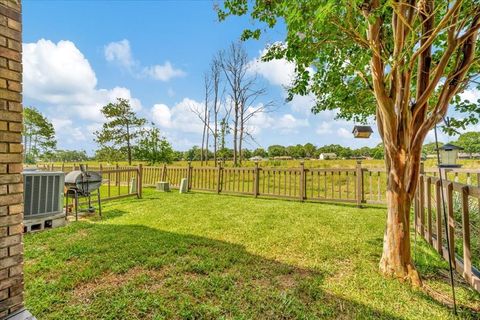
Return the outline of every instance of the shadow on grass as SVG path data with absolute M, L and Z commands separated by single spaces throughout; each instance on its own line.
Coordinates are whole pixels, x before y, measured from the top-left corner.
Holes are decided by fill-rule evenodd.
M 139 225 L 126 225 L 94 224 L 87 222 L 78 222 L 65 228 L 26 236 L 26 305 L 38 318 L 89 319 L 99 318 L 118 319 L 171 318 L 197 319 L 238 318 L 255 319 L 342 318 L 403 319 L 395 315 L 327 292 L 323 289 L 324 274 L 292 266 L 249 253 L 243 246 L 207 238 L 168 232 Z M 122 211 L 110 210 L 106 216 L 121 215 Z

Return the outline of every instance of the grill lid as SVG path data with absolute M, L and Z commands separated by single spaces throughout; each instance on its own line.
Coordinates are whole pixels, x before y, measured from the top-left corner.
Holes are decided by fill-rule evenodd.
M 102 175 L 98 172 L 92 172 L 72 171 L 65 175 L 65 186 L 71 188 L 75 188 L 84 193 L 89 193 L 96 190 L 100 188 L 102 181 Z

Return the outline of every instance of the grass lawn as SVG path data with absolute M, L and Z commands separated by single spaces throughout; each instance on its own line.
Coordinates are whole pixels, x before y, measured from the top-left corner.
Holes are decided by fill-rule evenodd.
M 126 199 L 105 203 L 104 220 L 100 221 L 93 217 L 61 228 L 25 236 L 25 266 L 26 306 L 40 319 L 291 319 L 446 319 L 451 318 L 447 265 L 421 240 L 416 243 L 416 263 L 424 279 L 424 289 L 416 290 L 395 280 L 385 279 L 378 271 L 386 213 L 384 208 L 358 209 L 352 206 L 319 204 L 195 193 L 187 194 L 159 193 L 146 188 L 143 199 Z M 480 295 L 460 284 L 456 291 L 462 318 L 478 318 L 480 309 Z

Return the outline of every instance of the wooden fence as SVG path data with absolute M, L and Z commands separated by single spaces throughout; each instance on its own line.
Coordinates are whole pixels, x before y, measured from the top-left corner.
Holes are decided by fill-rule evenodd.
M 142 177 L 143 177 L 144 170 L 142 165 L 136 166 L 117 166 L 119 165 L 108 166 L 100 165 L 96 166 L 91 166 L 85 165 L 86 170 L 100 172 L 102 175 L 102 184 L 100 188 L 101 197 L 102 201 L 112 200 L 127 197 L 136 196 L 137 198 L 141 198 L 144 184 Z M 54 166 L 49 164 L 38 167 L 42 170 L 57 171 L 62 171 L 66 173 L 77 170 L 80 170 L 80 165 L 75 164 L 71 165 Z
M 452 258 L 452 264 L 457 272 L 461 274 L 468 283 L 478 291 L 480 290 L 480 187 L 447 180 L 441 180 L 436 176 L 430 176 L 425 173 L 421 175 L 414 205 L 415 228 L 417 233 L 433 246 L 441 256 L 448 260 L 446 229 L 448 227 L 450 254 Z M 442 192 L 446 203 L 445 209 L 448 222 L 446 225 L 443 215 Z
M 228 194 L 242 194 L 257 197 L 280 198 L 299 200 L 354 203 L 360 206 L 364 204 L 385 204 L 386 173 L 384 169 L 364 168 L 359 161 L 355 168 L 306 168 L 303 164 L 297 168 L 264 168 L 259 166 L 243 168 L 176 166 L 151 167 L 115 166 L 89 166 L 88 170 L 99 171 L 103 173 L 102 198 L 111 199 L 134 195 L 141 197 L 143 186 L 153 186 L 159 181 L 168 181 L 172 188 L 178 188 L 182 179 L 187 177 L 189 184 L 189 190 L 194 190 Z M 446 227 L 449 231 L 452 262 L 456 269 L 476 290 L 480 291 L 480 206 L 480 170 L 468 169 L 444 169 L 442 175 L 443 186 L 442 190 L 437 170 L 427 169 L 421 175 L 414 203 L 414 220 L 416 232 L 435 248 L 443 258 L 448 259 L 446 236 Z M 41 169 L 69 171 L 78 170 L 78 166 L 58 166 L 46 165 Z M 442 191 L 445 199 L 448 222 L 445 226 L 442 212 Z M 137 188 L 132 192 L 132 182 Z

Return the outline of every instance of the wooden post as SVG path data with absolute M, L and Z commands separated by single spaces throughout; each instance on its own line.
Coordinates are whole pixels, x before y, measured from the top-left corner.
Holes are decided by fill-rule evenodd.
M 443 192 L 443 190 L 441 190 L 441 185 L 440 181 L 437 181 L 435 185 L 436 201 L 436 229 L 437 241 L 436 246 L 437 252 L 439 252 L 443 257 L 442 240 L 443 236 L 442 231 L 443 208 L 442 203 L 441 192 Z
M 116 187 L 117 186 L 121 185 L 120 184 L 120 173 L 118 172 L 119 168 L 118 162 L 117 164 L 116 162 L 115 169 L 117 171 L 115 177 L 116 182 L 115 180 Z
M 447 197 L 448 205 L 447 209 L 448 213 L 448 219 L 447 224 L 449 240 L 450 254 L 452 264 L 455 268 L 455 223 L 454 214 L 453 191 L 453 183 L 449 182 L 447 186 Z
M 433 245 L 432 234 L 432 211 L 431 190 L 431 177 L 427 177 L 426 184 L 427 207 L 427 216 L 428 222 L 427 220 L 428 242 L 432 245 Z
M 143 166 L 142 164 L 138 164 L 137 173 L 137 198 L 141 199 L 142 198 L 143 186 Z
M 103 171 L 103 166 L 100 162 L 99 165 L 99 170 L 101 174 Z
M 190 191 L 192 186 L 192 180 L 191 182 L 192 174 L 192 168 L 191 161 L 189 161 L 188 164 L 187 179 L 188 191 Z
M 223 180 L 223 176 L 222 165 L 220 161 L 218 161 L 217 168 L 217 194 L 220 194 L 222 190 Z
M 259 193 L 259 177 L 260 179 L 259 170 L 259 166 L 258 161 L 255 161 L 254 182 L 254 196 L 257 197 L 258 197 Z
M 425 183 L 423 174 L 424 172 L 423 161 L 420 166 L 419 186 L 418 191 L 418 200 L 419 210 L 420 234 L 424 239 L 425 237 Z
M 166 182 L 167 172 L 167 165 L 165 164 L 163 165 L 162 174 L 161 181 L 164 182 Z
M 357 189 L 356 191 L 357 201 L 357 207 L 361 208 L 364 201 L 364 187 L 363 170 L 361 165 L 361 161 L 357 161 L 356 168 L 356 177 L 357 181 L 356 185 Z
M 469 187 L 465 185 L 462 189 L 462 222 L 463 244 L 463 258 L 464 266 L 463 275 L 466 280 L 471 283 L 472 268 L 471 255 L 471 240 L 470 231 L 469 208 Z
M 305 166 L 304 161 L 301 161 L 300 164 L 300 170 L 301 168 L 300 177 L 300 190 L 299 194 L 301 202 L 302 201 L 304 201 L 306 197 L 306 187 L 305 189 L 306 183 Z
M 64 172 L 65 172 L 65 164 L 63 161 L 62 164 L 61 171 Z

